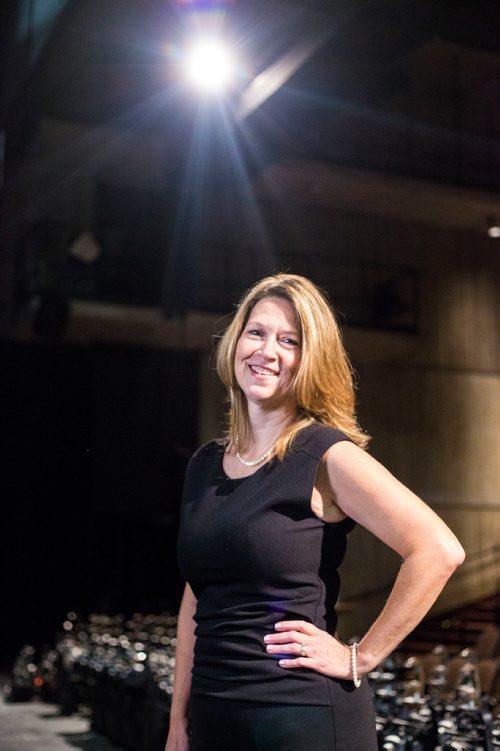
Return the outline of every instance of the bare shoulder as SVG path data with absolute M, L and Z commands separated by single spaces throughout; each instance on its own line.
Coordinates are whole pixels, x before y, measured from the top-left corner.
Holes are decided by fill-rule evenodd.
M 331 479 L 352 477 L 358 485 L 369 484 L 373 489 L 373 482 L 392 479 L 397 482 L 396 478 L 378 461 L 366 451 L 350 441 L 344 440 L 333 444 L 326 453 L 323 459 Z
M 343 441 L 332 445 L 324 457 L 331 494 L 337 505 L 344 513 L 369 530 L 404 557 L 423 539 L 445 542 L 452 533 L 444 523 L 420 498 L 401 482 L 386 468 L 372 456 L 351 442 Z

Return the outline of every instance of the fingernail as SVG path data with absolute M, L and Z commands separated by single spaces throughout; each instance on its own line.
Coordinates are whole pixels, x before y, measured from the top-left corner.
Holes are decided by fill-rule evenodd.
M 281 627 L 282 626 L 281 622 L 279 622 L 275 624 L 275 628 L 277 629 Z
M 266 635 L 263 640 L 264 642 L 268 642 L 270 638 L 269 635 Z

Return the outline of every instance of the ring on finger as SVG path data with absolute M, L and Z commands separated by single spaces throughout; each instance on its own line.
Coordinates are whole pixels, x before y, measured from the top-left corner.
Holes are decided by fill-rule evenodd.
M 306 645 L 302 644 L 301 643 L 300 648 L 299 654 L 301 657 L 305 657 L 307 656 Z

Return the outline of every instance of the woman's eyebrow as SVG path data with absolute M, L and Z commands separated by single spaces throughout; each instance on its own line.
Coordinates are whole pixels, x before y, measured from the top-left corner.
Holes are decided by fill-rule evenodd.
M 266 324 L 259 321 L 255 319 L 248 319 L 247 326 L 266 328 Z M 298 329 L 284 329 L 279 331 L 280 333 L 293 335 L 297 337 L 300 335 Z
M 255 319 L 249 319 L 247 323 L 248 326 L 256 327 L 261 328 L 266 328 L 265 324 Z

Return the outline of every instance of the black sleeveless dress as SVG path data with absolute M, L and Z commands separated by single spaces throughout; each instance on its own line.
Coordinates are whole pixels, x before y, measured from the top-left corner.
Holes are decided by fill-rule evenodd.
M 234 713 L 239 708 L 252 709 L 287 708 L 327 707 L 329 746 L 315 737 L 319 723 L 315 720 L 310 748 L 366 750 L 376 749 L 374 714 L 367 680 L 355 691 L 352 682 L 331 678 L 306 668 L 287 670 L 279 667 L 278 656 L 266 653 L 263 636 L 274 631 L 274 624 L 281 620 L 306 620 L 333 634 L 337 624 L 335 606 L 339 590 L 338 568 L 344 556 L 347 534 L 355 524 L 349 518 L 334 524 L 325 524 L 311 511 L 311 496 L 321 457 L 332 444 L 349 438 L 339 431 L 317 424 L 302 430 L 281 462 L 275 458 L 248 477 L 232 480 L 225 475 L 222 465 L 224 445 L 215 441 L 205 445 L 193 456 L 188 467 L 182 501 L 177 560 L 197 599 L 195 650 L 191 692 L 193 704 L 199 708 L 201 699 L 207 699 L 208 715 L 215 717 L 219 705 Z M 249 746 L 259 751 L 267 747 L 263 741 Z M 214 740 L 214 748 L 222 749 L 221 741 Z M 313 710 L 305 715 L 318 717 Z M 274 739 L 273 751 L 280 746 Z M 212 748 L 199 744 L 196 748 Z

